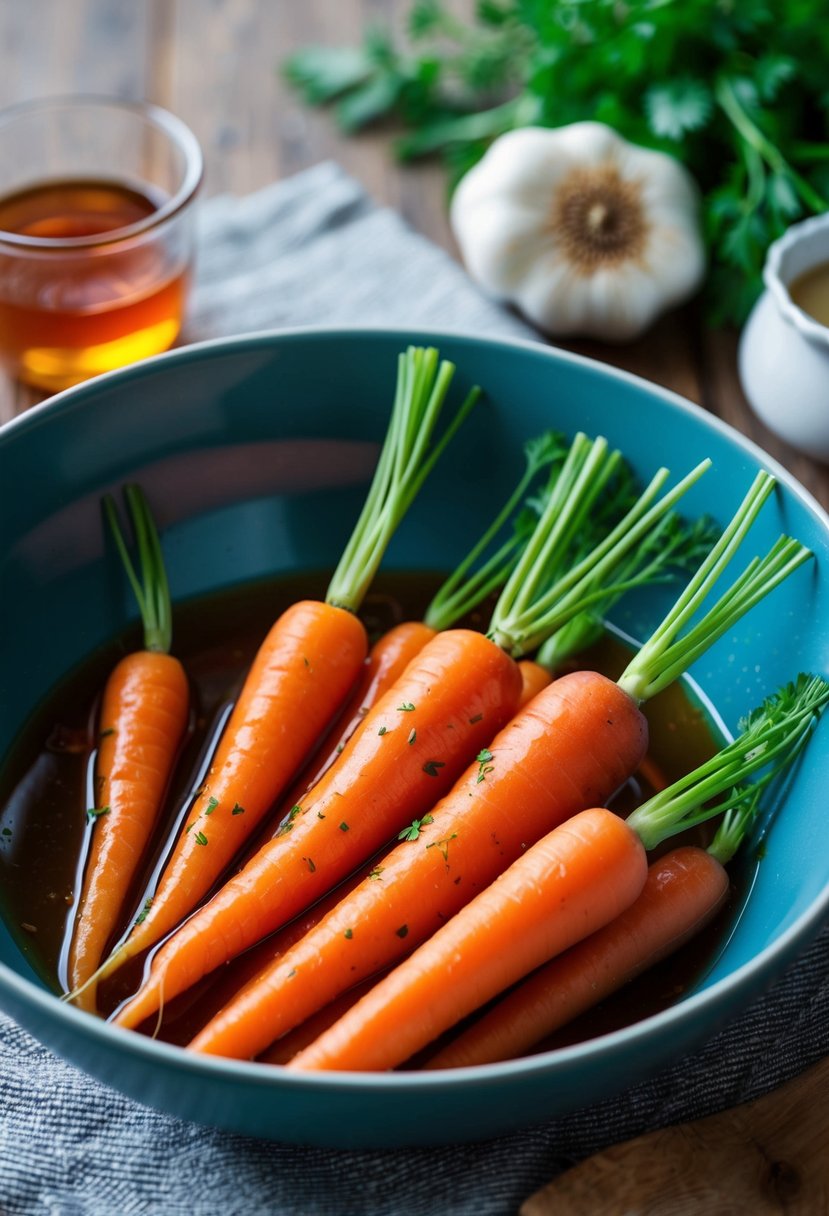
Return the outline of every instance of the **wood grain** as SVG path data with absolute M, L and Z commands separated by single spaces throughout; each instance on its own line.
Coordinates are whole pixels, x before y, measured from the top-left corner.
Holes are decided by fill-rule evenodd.
M 825 1100 L 829 1081 L 829 1060 L 824 1061 L 770 1095 L 722 1114 L 652 1133 L 599 1153 L 555 1180 L 522 1204 L 520 1216 L 679 1216 L 812 1216 L 829 1212 L 829 1157 L 825 1151 L 829 1133 L 829 1109 Z

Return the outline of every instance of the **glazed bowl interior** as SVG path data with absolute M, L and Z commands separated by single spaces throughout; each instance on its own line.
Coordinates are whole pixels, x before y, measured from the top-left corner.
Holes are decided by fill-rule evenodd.
M 456 397 L 477 382 L 487 396 L 437 469 L 392 544 L 386 565 L 393 569 L 450 570 L 519 475 L 523 441 L 547 428 L 603 434 L 622 449 L 642 478 L 667 464 L 677 479 L 706 456 L 714 467 L 685 499 L 685 511 L 728 519 L 760 466 L 779 474 L 779 488 L 752 531 L 746 556 L 764 551 L 783 530 L 807 543 L 817 557 L 731 631 L 691 671 L 692 680 L 732 732 L 743 713 L 800 670 L 826 672 L 829 649 L 829 531 L 824 513 L 794 481 L 750 443 L 682 400 L 600 365 L 535 345 L 410 332 L 349 330 L 262 335 L 187 348 L 101 378 L 53 399 L 0 432 L 0 555 L 3 589 L 0 669 L 8 692 L 0 700 L 0 751 L 5 754 L 52 687 L 135 617 L 128 590 L 114 574 L 101 529 L 100 496 L 127 481 L 141 482 L 158 514 L 175 602 L 282 572 L 333 569 L 365 493 L 388 415 L 398 354 L 409 341 L 432 343 L 457 364 Z M 827 737 L 822 727 L 800 763 L 770 830 L 752 890 L 726 944 L 693 993 L 662 1014 L 597 1040 L 516 1062 L 449 1074 L 292 1076 L 251 1064 L 206 1060 L 112 1027 L 60 1003 L 38 978 L 5 922 L 0 928 L 0 1004 L 59 1052 L 138 1098 L 184 1116 L 270 1137 L 331 1144 L 377 1146 L 486 1137 L 604 1098 L 702 1041 L 767 985 L 817 929 L 826 912 L 829 883 L 829 821 L 823 811 Z M 636 595 L 612 614 L 614 624 L 642 640 L 673 598 L 665 588 Z

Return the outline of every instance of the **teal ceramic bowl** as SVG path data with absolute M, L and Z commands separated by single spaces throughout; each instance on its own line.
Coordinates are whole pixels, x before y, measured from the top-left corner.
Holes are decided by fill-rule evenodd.
M 678 476 L 707 455 L 715 466 L 686 499 L 687 510 L 728 518 L 760 466 L 779 476 L 779 491 L 755 525 L 752 552 L 766 548 L 782 529 L 809 545 L 817 556 L 692 668 L 693 679 L 732 730 L 742 713 L 800 670 L 826 672 L 829 653 L 829 520 L 796 482 L 753 445 L 691 404 L 625 374 L 537 345 L 444 334 L 342 330 L 291 332 L 210 343 L 158 357 L 62 394 L 0 430 L 0 559 L 2 563 L 0 749 L 4 755 L 36 706 L 66 673 L 123 627 L 134 611 L 105 568 L 98 500 L 127 479 L 142 482 L 159 513 L 176 601 L 277 572 L 333 567 L 364 494 L 388 411 L 397 353 L 409 342 L 432 343 L 456 363 L 459 390 L 479 382 L 488 396 L 450 457 L 441 462 L 393 544 L 387 564 L 402 569 L 452 568 L 497 497 L 506 494 L 520 468 L 522 441 L 548 427 L 604 434 L 625 451 L 642 477 L 666 463 Z M 183 1117 L 258 1136 L 325 1145 L 377 1147 L 486 1138 L 605 1099 L 697 1046 L 752 1000 L 815 934 L 829 907 L 829 819 L 825 811 L 825 773 L 829 736 L 820 726 L 773 825 L 748 903 L 714 966 L 695 990 L 671 1009 L 621 1031 L 569 1048 L 502 1065 L 426 1075 L 292 1075 L 258 1065 L 202 1058 L 111 1026 L 63 1004 L 36 978 L 7 928 L 0 924 L 0 1004 L 34 1035 L 82 1068 L 144 1102 Z M 643 595 L 614 620 L 642 639 L 669 602 L 664 593 Z

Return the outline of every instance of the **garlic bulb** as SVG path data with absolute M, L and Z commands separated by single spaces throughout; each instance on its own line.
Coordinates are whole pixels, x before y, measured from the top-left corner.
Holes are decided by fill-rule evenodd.
M 673 157 L 630 144 L 604 124 L 582 121 L 559 129 L 523 128 L 502 135 L 459 183 L 451 204 L 451 223 L 469 273 L 488 293 L 516 305 L 536 326 L 554 335 L 587 335 L 616 340 L 631 339 L 643 331 L 664 309 L 689 297 L 701 281 L 705 268 L 704 249 L 697 220 L 698 192 L 691 176 Z

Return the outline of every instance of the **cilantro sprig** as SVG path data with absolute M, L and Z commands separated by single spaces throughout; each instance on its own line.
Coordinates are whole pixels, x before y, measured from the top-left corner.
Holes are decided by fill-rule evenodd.
M 587 118 L 607 123 L 633 142 L 667 152 L 685 162 L 702 187 L 704 228 L 711 255 L 709 290 L 714 320 L 742 321 L 760 290 L 766 247 L 795 220 L 829 207 L 829 98 L 825 66 L 829 58 L 829 27 L 824 0 L 741 0 L 737 5 L 715 0 L 626 0 L 478 0 L 475 21 L 461 22 L 438 0 L 416 0 L 410 9 L 407 45 L 398 45 L 389 34 L 372 27 L 360 48 L 310 48 L 297 53 L 286 63 L 287 76 L 310 104 L 335 103 L 339 125 L 351 132 L 393 113 L 409 130 L 396 144 L 401 159 L 437 153 L 445 159 L 454 182 L 480 158 L 494 137 L 525 124 L 555 127 Z

